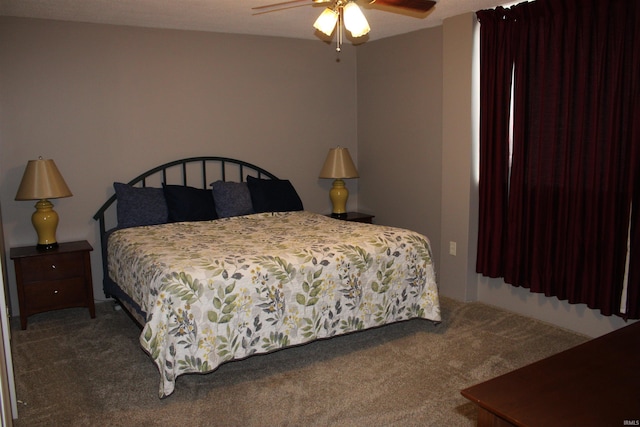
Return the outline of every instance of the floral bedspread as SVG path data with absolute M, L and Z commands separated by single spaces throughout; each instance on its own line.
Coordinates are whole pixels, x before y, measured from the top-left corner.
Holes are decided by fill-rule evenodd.
M 211 372 L 223 362 L 298 344 L 416 317 L 440 321 L 440 309 L 429 240 L 418 233 L 398 228 L 335 220 L 322 215 L 303 212 L 265 213 L 201 222 L 186 222 L 125 229 L 114 232 L 109 239 L 108 254 L 109 275 L 146 311 L 146 320 L 139 342 L 156 364 L 161 376 L 159 397 L 169 396 L 174 390 L 176 378 L 181 374 Z

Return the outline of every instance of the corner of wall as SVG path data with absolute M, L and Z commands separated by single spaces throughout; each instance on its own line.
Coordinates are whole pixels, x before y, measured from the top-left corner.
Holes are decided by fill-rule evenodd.
M 475 238 L 474 199 L 472 155 L 474 129 L 472 103 L 473 105 L 473 35 L 475 19 L 472 12 L 445 20 L 443 24 L 443 144 L 442 157 L 441 246 L 440 286 L 442 294 L 462 301 L 477 300 L 477 283 L 474 266 L 475 254 Z

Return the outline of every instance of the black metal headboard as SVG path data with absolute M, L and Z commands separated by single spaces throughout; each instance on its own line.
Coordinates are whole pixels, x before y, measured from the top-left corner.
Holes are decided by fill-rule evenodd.
M 208 188 L 211 183 L 218 180 L 244 182 L 247 176 L 252 176 L 258 178 L 278 179 L 275 175 L 262 168 L 247 162 L 230 158 L 205 156 L 203 157 L 194 157 L 177 160 L 157 166 L 141 174 L 127 183 L 134 186 L 145 187 L 150 186 L 159 187 L 163 184 L 186 185 L 199 188 Z M 99 223 L 103 266 L 106 267 L 106 247 L 107 233 L 110 228 L 107 224 L 109 216 L 114 219 L 117 213 L 114 204 L 117 199 L 115 192 L 100 208 L 93 217 Z M 108 280 L 106 268 L 104 268 L 104 281 Z
M 275 175 L 255 165 L 240 160 L 221 157 L 204 156 L 181 159 L 166 163 L 153 168 L 141 174 L 126 184 L 145 187 L 152 177 L 156 177 L 159 183 L 197 186 L 201 188 L 207 188 L 213 180 L 227 181 L 228 176 L 232 175 L 229 180 L 245 181 L 247 175 L 263 178 L 278 179 Z M 105 215 L 111 206 L 116 200 L 116 194 L 113 194 L 92 217 L 99 222 L 101 237 L 107 231 Z M 199 184 L 193 184 L 194 179 L 189 179 L 189 172 L 193 172 L 191 178 L 195 174 Z M 176 179 L 175 174 L 169 173 L 177 170 L 178 174 L 177 181 L 171 181 L 171 177 Z M 197 170 L 188 167 L 194 164 L 198 166 Z

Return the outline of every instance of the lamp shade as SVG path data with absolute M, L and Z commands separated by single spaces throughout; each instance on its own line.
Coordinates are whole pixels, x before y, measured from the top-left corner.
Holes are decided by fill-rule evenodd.
M 58 198 L 68 197 L 73 196 L 71 192 L 59 171 L 53 160 L 49 159 L 40 159 L 29 161 L 26 167 L 19 187 L 16 195 L 15 200 L 34 200 Z
M 322 169 L 318 178 L 331 178 L 336 179 L 357 178 L 359 177 L 358 172 L 354 164 L 347 148 L 338 147 L 330 149 Z
M 314 28 L 328 36 L 331 36 L 338 21 L 339 15 L 336 11 L 330 8 L 326 8 L 317 19 L 313 25 Z
M 365 35 L 370 32 L 370 27 L 364 15 L 359 7 L 356 3 L 351 1 L 346 4 L 343 9 L 344 13 L 344 24 L 346 29 L 350 31 L 353 37 L 360 37 Z

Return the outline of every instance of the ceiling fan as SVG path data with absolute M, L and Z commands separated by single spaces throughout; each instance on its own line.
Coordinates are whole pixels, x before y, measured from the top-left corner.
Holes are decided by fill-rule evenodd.
M 263 10 L 254 14 L 262 14 L 292 8 L 310 5 L 327 4 L 327 6 L 312 26 L 327 36 L 332 35 L 335 28 L 338 28 L 337 46 L 336 50 L 340 53 L 343 35 L 343 27 L 347 29 L 353 37 L 360 37 L 366 35 L 370 30 L 369 25 L 364 15 L 355 0 L 290 0 L 263 6 L 253 7 L 252 10 Z M 376 4 L 396 8 L 401 8 L 412 12 L 425 13 L 432 9 L 436 2 L 428 0 L 365 0 L 369 4 Z

